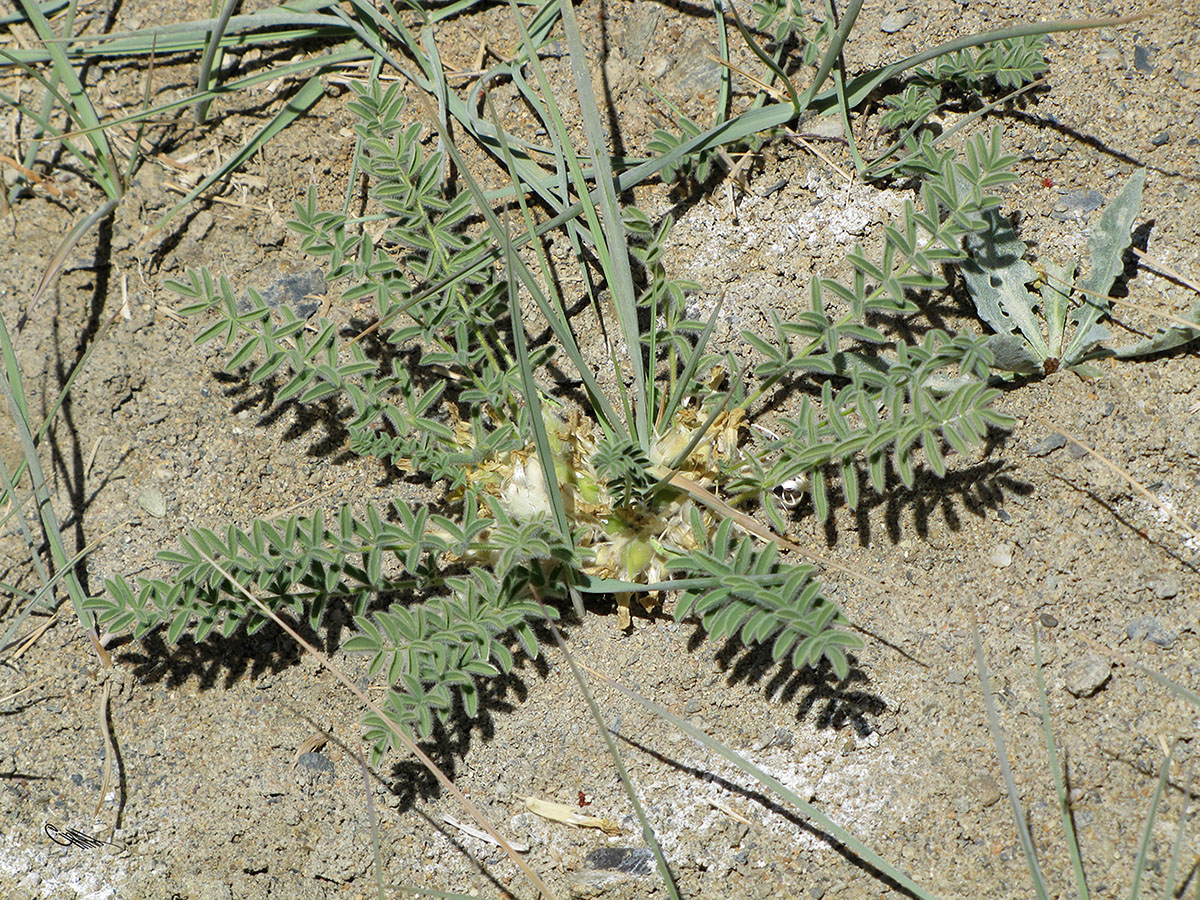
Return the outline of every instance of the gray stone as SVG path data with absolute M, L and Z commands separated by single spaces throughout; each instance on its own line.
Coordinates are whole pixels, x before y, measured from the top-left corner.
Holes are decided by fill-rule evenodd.
M 677 88 L 688 93 L 696 94 L 708 91 L 715 91 L 719 88 L 724 68 L 716 59 L 720 57 L 717 49 L 703 38 L 697 38 L 682 49 L 671 74 Z
M 882 31 L 889 34 L 895 33 L 901 30 L 914 21 L 916 17 L 914 13 L 910 12 L 892 12 L 883 19 L 880 25 Z
M 1054 451 L 1059 449 L 1066 445 L 1067 442 L 1065 436 L 1059 433 L 1055 432 L 1027 448 L 1026 453 L 1032 456 L 1043 457 Z
M 968 782 L 968 788 L 971 793 L 979 802 L 984 807 L 990 806 L 999 801 L 1002 795 L 1000 786 L 991 775 L 981 773 L 974 776 Z
M 654 856 L 650 850 L 643 848 L 600 847 L 590 852 L 583 862 L 588 868 L 606 871 L 616 871 L 631 875 L 647 875 L 653 872 L 655 868 Z
M 1016 546 L 1011 542 L 1005 542 L 996 546 L 989 556 L 988 561 L 991 565 L 997 568 L 1006 568 L 1013 563 Z
M 317 267 L 305 268 L 300 264 L 279 263 L 272 266 L 262 265 L 255 274 L 269 277 L 274 274 L 260 294 L 263 304 L 270 310 L 288 306 L 298 318 L 307 319 L 321 308 L 321 295 L 325 294 L 327 287 L 323 271 Z M 239 312 L 244 313 L 255 307 L 248 295 L 239 299 L 237 306 Z
M 140 492 L 137 499 L 139 506 L 153 517 L 162 519 L 166 514 L 166 500 L 161 490 L 153 487 L 147 487 Z
M 656 4 L 648 3 L 632 5 L 626 24 L 626 34 L 623 49 L 625 57 L 635 64 L 640 64 L 645 57 L 662 15 L 660 8 Z
M 1090 654 L 1067 664 L 1065 676 L 1067 690 L 1076 697 L 1085 697 L 1093 695 L 1105 685 L 1111 676 L 1112 664 L 1107 658 L 1094 654 Z
M 1182 590 L 1182 583 L 1179 575 L 1173 571 L 1152 576 L 1146 579 L 1145 586 L 1151 590 L 1157 599 L 1169 599 L 1178 595 Z
M 324 779 L 333 780 L 335 772 L 334 764 L 329 758 L 319 752 L 307 752 L 302 754 L 297 758 L 296 765 L 308 779 L 312 783 Z
M 1063 196 L 1055 206 L 1050 217 L 1060 221 L 1074 221 L 1083 218 L 1086 214 L 1099 208 L 1104 202 L 1104 197 L 1099 191 L 1093 190 L 1071 192 Z
M 1144 616 L 1131 621 L 1127 627 L 1127 634 L 1129 638 L 1136 641 L 1147 640 L 1166 649 L 1173 647 L 1177 638 L 1176 633 L 1168 630 L 1158 618 L 1153 616 Z
M 843 123 L 834 116 L 825 116 L 806 125 L 806 134 L 824 138 L 836 139 L 844 136 Z

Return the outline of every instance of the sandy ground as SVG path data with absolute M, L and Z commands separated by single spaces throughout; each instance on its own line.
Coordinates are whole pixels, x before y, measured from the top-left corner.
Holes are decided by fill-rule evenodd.
M 1148 890 L 1159 893 L 1188 794 L 1199 716 L 1138 666 L 1197 689 L 1200 546 L 1163 509 L 1200 529 L 1200 363 L 1193 349 L 1138 363 L 1105 361 L 1094 382 L 1063 372 L 1007 390 L 1000 403 L 1018 425 L 940 480 L 925 472 L 911 491 L 898 484 L 821 524 L 799 516 L 794 533 L 811 547 L 889 588 L 832 572 L 824 580 L 853 621 L 873 633 L 847 679 L 772 666 L 767 655 L 705 641 L 696 624 L 644 617 L 626 634 L 602 606 L 566 628 L 576 658 L 676 710 L 798 792 L 942 898 L 1028 897 L 1031 893 L 975 673 L 971 630 L 978 624 L 1018 786 L 1053 893 L 1070 894 L 1070 876 L 1038 714 L 1031 636 L 1038 627 L 1056 736 L 1069 764 L 1072 807 L 1093 896 L 1125 895 L 1164 751 L 1179 740 L 1149 851 Z M 222 192 L 151 237 L 146 230 L 180 196 L 175 186 L 239 145 L 267 115 L 261 108 L 224 106 L 211 129 L 170 128 L 113 220 L 87 237 L 36 306 L 29 299 L 62 237 L 96 200 L 71 172 L 52 170 L 61 198 L 42 190 L 16 201 L 0 225 L 0 312 L 13 335 L 37 422 L 84 351 L 98 344 L 44 446 L 57 512 L 74 547 L 90 546 L 87 590 L 100 593 L 105 576 L 166 574 L 156 555 L 198 524 L 218 528 L 291 509 L 386 506 L 405 487 L 348 451 L 335 414 L 274 403 L 169 313 L 179 300 L 163 284 L 195 266 L 211 266 L 244 291 L 311 268 L 284 222 L 311 184 L 328 207 L 340 205 L 353 144 L 345 93 L 334 85 L 313 113 L 274 141 Z M 113 645 L 115 667 L 103 671 L 67 606 L 23 656 L 5 647 L 0 679 L 0 895 L 13 898 L 344 898 L 376 895 L 366 790 L 357 759 L 359 704 L 274 629 L 170 646 L 163 635 Z M 1061 262 L 1083 253 L 1089 228 L 1135 166 L 1148 167 L 1137 245 L 1171 270 L 1200 279 L 1200 80 L 1197 18 L 1175 9 L 1129 26 L 1054 36 L 1047 89 L 993 116 L 1020 162 L 1005 204 L 1036 253 Z M 644 842 L 597 731 L 557 649 L 497 685 L 478 720 L 464 720 L 429 750 L 561 896 L 635 898 L 667 895 L 656 874 L 638 874 Z M 876 898 L 901 893 L 787 805 L 620 695 L 598 686 L 596 694 L 686 898 Z M 798 145 L 770 145 L 741 190 L 682 197 L 649 187 L 637 199 L 651 213 L 677 215 L 668 266 L 705 286 L 701 306 L 723 298 L 722 341 L 806 305 L 809 277 L 844 272 L 844 252 L 891 220 L 909 193 L 852 184 Z M 712 100 L 712 18 L 699 8 L 589 1 L 579 13 L 608 83 L 625 152 L 635 156 L 661 121 L 649 78 L 694 117 L 707 121 Z M 404 884 L 490 896 L 534 896 L 507 858 L 444 820 L 467 818 L 415 763 L 391 758 L 366 776 L 379 823 L 387 896 Z M 1014 16 L 1001 4 L 925 5 L 895 34 L 879 27 L 892 8 L 868 3 L 846 61 L 852 70 L 897 58 L 940 39 L 1025 20 L 1107 14 L 1113 9 L 1043 3 Z M 483 33 L 498 47 L 513 33 L 503 7 L 441 26 L 445 58 L 466 68 Z M 1130 267 L 1128 299 L 1181 315 L 1196 297 L 1174 278 Z M 525 811 L 526 796 L 576 803 L 621 825 L 619 836 L 549 824 Z M 36 590 L 25 544 L 11 518 L 0 535 L 0 582 Z M 64 829 L 115 825 L 118 847 L 61 847 L 46 838 L 45 823 Z M 107 97 L 137 106 L 143 74 L 117 69 L 100 78 Z M 99 799 L 107 746 L 99 722 L 107 689 L 116 757 L 110 793 Z M 957 298 L 934 309 L 937 326 L 981 328 Z M 1198 840 L 1189 836 L 1171 890 L 1194 889 Z M 364 664 L 339 651 L 345 625 L 315 635 L 352 673 Z M 1123 310 L 1114 331 L 1125 342 L 1154 320 Z M 178 93 L 192 70 L 161 65 L 155 85 Z M 1155 499 L 1151 503 L 1082 443 L 1134 477 Z M 0 627 L 8 629 L 20 607 L 0 592 Z M 629 847 L 623 873 L 595 852 Z M 334 740 L 301 758 L 305 739 L 322 731 Z M 12 139 L 11 113 L 1 111 L 0 140 Z M 12 461 L 8 425 L 0 425 L 0 450 Z M 168 3 L 162 18 L 199 18 Z M 834 163 L 848 165 L 837 144 L 823 145 Z

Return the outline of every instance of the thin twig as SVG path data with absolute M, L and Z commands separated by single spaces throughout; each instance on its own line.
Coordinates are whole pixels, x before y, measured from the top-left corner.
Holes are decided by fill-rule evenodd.
M 115 755 L 115 743 L 108 724 L 108 720 L 112 681 L 110 676 L 104 682 L 103 693 L 98 708 L 98 714 L 100 730 L 105 742 L 105 754 L 102 778 L 99 794 L 93 816 L 98 817 L 108 792 L 112 774 L 112 766 Z M 109 833 L 110 839 L 116 823 Z
M 1179 273 L 1165 263 L 1151 257 L 1134 246 L 1132 250 L 1142 264 L 1152 270 L 1156 270 L 1160 273 L 1176 280 L 1181 284 L 1190 288 L 1197 293 L 1200 293 L 1200 284 Z

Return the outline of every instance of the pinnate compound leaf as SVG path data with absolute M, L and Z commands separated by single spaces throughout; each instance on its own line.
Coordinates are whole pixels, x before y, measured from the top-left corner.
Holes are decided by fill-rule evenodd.
M 772 653 L 777 661 L 791 654 L 797 665 L 816 665 L 826 658 L 837 672 L 848 667 L 845 651 L 861 645 L 860 638 L 844 630 L 845 620 L 837 606 L 822 595 L 810 565 L 795 565 L 779 560 L 776 544 L 758 545 L 747 535 L 734 540 L 731 519 L 720 522 L 707 550 L 703 548 L 671 560 L 670 569 L 686 571 L 690 577 L 711 576 L 709 586 L 684 591 L 675 610 L 677 621 L 692 615 L 698 616 L 709 637 L 718 641 L 736 638 L 746 645 L 772 642 Z

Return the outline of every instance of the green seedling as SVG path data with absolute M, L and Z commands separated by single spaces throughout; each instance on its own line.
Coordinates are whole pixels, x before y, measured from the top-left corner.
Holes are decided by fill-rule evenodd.
M 1113 336 L 1100 321 L 1111 312 L 1110 293 L 1123 268 L 1123 257 L 1130 244 L 1130 230 L 1140 209 L 1146 170 L 1137 169 L 1105 210 L 1089 238 L 1090 264 L 1087 273 L 1077 281 L 1077 263 L 1041 262 L 1041 271 L 1026 261 L 1028 249 L 1009 221 L 993 209 L 985 213 L 988 228 L 967 238 L 966 246 L 972 257 L 960 269 L 980 317 L 996 332 L 988 341 L 998 369 L 1021 374 L 1050 374 L 1061 368 L 1094 375 L 1095 369 L 1084 364 L 1089 360 L 1105 356 L 1133 358 L 1171 349 L 1200 337 L 1200 329 L 1175 324 L 1140 343 L 1116 349 L 1104 345 Z

